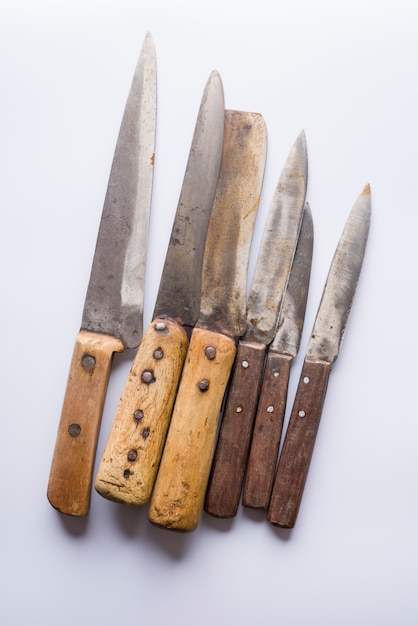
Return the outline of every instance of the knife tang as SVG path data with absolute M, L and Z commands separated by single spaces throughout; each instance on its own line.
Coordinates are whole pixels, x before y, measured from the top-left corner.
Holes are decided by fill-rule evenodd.
M 291 364 L 293 357 L 277 353 L 271 348 L 267 356 L 261 391 L 258 403 L 253 434 L 247 467 L 243 493 L 243 505 L 247 507 L 267 509 L 269 505 L 286 408 L 287 393 Z
M 244 473 L 250 444 L 257 404 L 259 386 L 262 376 L 266 347 L 262 344 L 240 341 L 238 347 L 228 395 L 222 419 L 222 435 L 217 444 L 207 491 L 205 503 L 205 511 L 215 517 L 227 518 L 235 516 L 238 508 L 242 485 L 242 477 Z
M 309 468 L 318 429 L 327 388 L 331 365 L 325 362 L 312 362 L 305 359 L 281 454 L 268 511 L 268 521 L 274 525 L 286 528 L 294 528 Z
M 131 367 L 130 373 L 122 394 L 107 441 L 95 482 L 95 488 L 100 495 L 116 502 L 139 505 L 146 503 L 150 497 L 162 452 L 188 344 L 187 334 L 184 328 L 174 320 L 155 319 L 147 330 Z
M 113 352 L 123 352 L 124 346 L 120 341 L 112 336 L 86 331 L 80 331 L 77 337 L 71 363 L 52 462 L 47 494 L 48 499 L 53 507 L 63 513 L 78 516 L 86 516 L 89 510 L 93 468 L 103 408 L 113 356 Z

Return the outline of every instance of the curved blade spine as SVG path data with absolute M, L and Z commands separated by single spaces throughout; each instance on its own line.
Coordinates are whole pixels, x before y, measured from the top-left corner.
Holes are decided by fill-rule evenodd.
M 153 177 L 156 123 L 156 62 L 154 45 L 150 34 L 147 34 L 138 60 L 123 116 L 111 169 L 84 308 L 81 329 L 112 335 L 120 339 L 126 348 L 138 347 L 142 334 L 144 281 Z

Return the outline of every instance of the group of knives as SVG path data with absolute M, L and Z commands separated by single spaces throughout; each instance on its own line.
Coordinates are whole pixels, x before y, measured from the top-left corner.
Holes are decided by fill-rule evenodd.
M 65 514 L 84 517 L 89 511 L 92 486 L 106 499 L 131 505 L 149 504 L 148 518 L 155 525 L 182 532 L 196 529 L 203 511 L 222 519 L 236 516 L 240 500 L 245 507 L 265 509 L 270 523 L 290 529 L 295 525 L 317 433 L 331 367 L 338 355 L 361 269 L 370 223 L 370 188 L 367 184 L 352 208 L 334 255 L 307 349 L 289 422 L 282 442 L 290 368 L 300 346 L 309 286 L 313 244 L 312 216 L 306 200 L 308 167 L 305 133 L 298 135 L 281 172 L 270 207 L 248 298 L 247 279 L 251 243 L 261 192 L 266 158 L 267 132 L 261 114 L 225 109 L 222 81 L 216 70 L 211 73 L 203 94 L 151 323 L 143 334 L 143 295 L 154 164 L 156 125 L 156 64 L 153 40 L 147 33 L 135 71 L 116 146 L 81 323 L 72 358 L 49 478 L 48 498 L 53 507 Z M 128 349 L 137 349 L 97 470 L 93 477 L 101 421 L 113 354 Z

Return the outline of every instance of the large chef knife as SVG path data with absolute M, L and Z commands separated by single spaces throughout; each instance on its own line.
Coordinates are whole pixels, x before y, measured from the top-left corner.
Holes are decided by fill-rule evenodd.
M 305 135 L 302 131 L 293 146 L 280 176 L 270 208 L 248 301 L 246 331 L 239 343 L 212 467 L 205 503 L 205 511 L 217 517 L 231 517 L 237 514 L 257 406 L 257 401 L 265 359 L 266 347 L 273 339 L 281 306 L 293 260 L 300 229 L 307 187 L 307 155 Z
M 90 503 L 92 478 L 96 448 L 113 353 L 138 346 L 142 335 L 143 300 L 144 280 L 153 176 L 156 114 L 156 68 L 154 44 L 149 33 L 145 39 L 136 68 L 121 125 L 112 165 L 83 313 L 81 327 L 75 344 L 52 463 L 47 494 L 51 505 L 63 513 L 78 516 L 87 515 Z
M 370 187 L 367 185 L 352 208 L 333 258 L 307 350 L 293 407 L 282 450 L 274 483 L 267 519 L 273 524 L 282 527 L 291 528 L 295 525 L 317 434 L 331 368 L 338 356 L 357 285 L 364 255 L 369 230 L 371 211 Z
M 241 335 L 245 327 L 245 308 L 246 282 L 250 244 L 261 191 L 266 152 L 266 132 L 263 118 L 259 114 L 227 111 L 225 115 L 225 135 L 221 169 L 206 244 L 203 269 L 200 317 L 192 335 L 169 430 L 149 510 L 149 520 L 160 526 L 183 531 L 190 531 L 196 528 L 203 508 L 204 496 L 210 469 L 221 406 L 236 350 L 235 338 Z
M 114 501 L 137 505 L 144 504 L 150 497 L 161 455 L 188 344 L 188 332 L 194 326 L 199 315 L 203 255 L 207 228 L 212 208 L 221 163 L 224 132 L 224 100 L 221 80 L 218 72 L 212 72 L 206 85 L 199 112 L 159 289 L 152 322 L 144 336 L 133 364 L 119 403 L 95 482 L 95 488 L 103 496 Z
M 311 212 L 306 203 L 300 233 L 295 255 L 279 318 L 278 329 L 268 351 L 258 404 L 243 490 L 243 506 L 268 509 L 275 472 L 285 414 L 288 386 L 291 365 L 299 350 L 304 321 L 310 277 L 313 246 L 313 226 Z

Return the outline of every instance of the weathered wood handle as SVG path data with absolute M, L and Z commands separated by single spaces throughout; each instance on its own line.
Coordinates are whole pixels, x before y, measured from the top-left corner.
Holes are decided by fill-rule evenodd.
M 236 515 L 239 504 L 248 456 L 256 411 L 259 388 L 261 383 L 266 347 L 262 344 L 241 341 L 239 344 L 229 388 L 208 486 L 205 503 L 205 511 L 213 516 L 221 518 L 230 518 Z
M 149 327 L 142 340 L 123 391 L 107 441 L 95 481 L 95 489 L 104 497 L 113 501 L 142 506 L 150 498 L 165 441 L 188 344 L 187 332 L 177 322 L 166 319 L 156 319 Z
M 296 522 L 319 425 L 329 377 L 331 365 L 323 362 L 314 362 L 305 360 L 303 367 L 282 450 L 274 483 L 268 514 L 268 521 L 277 526 L 288 528 L 293 528 Z
M 248 462 L 244 486 L 242 504 L 247 507 L 268 509 L 276 467 L 285 414 L 288 385 L 292 357 L 270 351 L 267 356 L 265 370 L 258 405 Z
M 235 341 L 218 333 L 195 328 L 192 334 L 189 348 L 158 473 L 151 500 L 148 516 L 152 523 L 169 529 L 181 531 L 193 531 L 197 526 L 201 516 L 214 448 L 222 401 L 236 352 Z
M 47 495 L 48 499 L 52 506 L 64 514 L 75 516 L 87 516 L 90 507 L 91 491 L 96 450 L 105 399 L 113 356 L 113 352 L 122 352 L 124 348 L 123 343 L 111 336 L 81 330 L 77 337 L 72 359 L 51 467 Z

